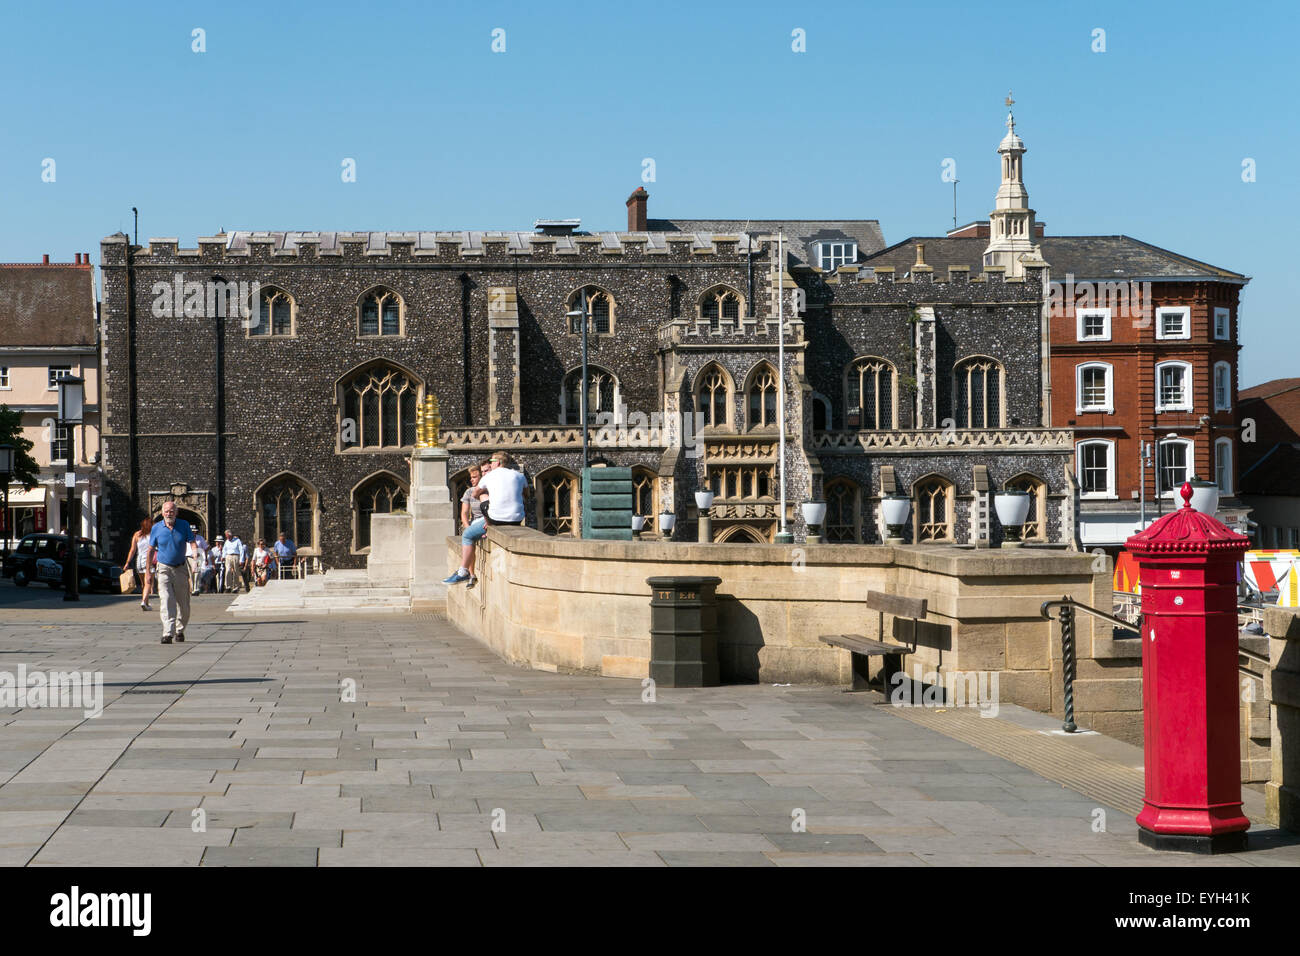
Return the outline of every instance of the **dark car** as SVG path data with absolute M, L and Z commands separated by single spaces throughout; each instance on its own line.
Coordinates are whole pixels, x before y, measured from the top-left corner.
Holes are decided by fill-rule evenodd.
M 3 577 L 12 578 L 17 586 L 24 587 L 35 580 L 61 590 L 65 585 L 64 563 L 67 555 L 68 536 L 63 534 L 36 533 L 25 536 L 4 562 Z M 78 565 L 80 590 L 87 591 L 96 590 L 117 591 L 120 568 L 113 563 L 102 558 L 95 543 L 84 539 L 78 539 Z

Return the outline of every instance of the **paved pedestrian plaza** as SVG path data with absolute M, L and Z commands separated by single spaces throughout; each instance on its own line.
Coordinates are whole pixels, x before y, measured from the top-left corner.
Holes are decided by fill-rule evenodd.
M 186 644 L 159 645 L 159 621 L 130 598 L 89 597 L 73 606 L 52 591 L 0 584 L 0 671 L 103 671 L 103 715 L 87 720 L 77 708 L 0 709 L 0 865 L 346 866 L 351 865 L 1152 865 L 1294 865 L 1300 862 L 1298 841 L 1257 822 L 1250 852 L 1213 858 L 1150 851 L 1136 843 L 1132 781 L 1141 751 L 1098 736 L 1068 739 L 1050 732 L 1059 722 L 1006 706 L 998 717 L 893 708 L 874 692 L 848 694 L 832 687 L 753 685 L 687 690 L 660 687 L 649 701 L 639 681 L 522 670 L 501 660 L 436 615 L 247 621 L 225 614 L 226 597 L 198 597 Z M 1032 765 L 1038 748 L 1045 768 L 1074 768 L 1079 792 L 1008 759 Z M 1247 789 L 1247 812 L 1262 821 L 1262 796 Z

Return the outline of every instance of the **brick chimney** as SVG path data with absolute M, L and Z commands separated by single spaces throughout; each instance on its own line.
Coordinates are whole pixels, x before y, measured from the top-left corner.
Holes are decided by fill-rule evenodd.
M 628 198 L 626 202 L 628 217 L 627 232 L 647 232 L 647 210 L 648 192 L 640 185 Z

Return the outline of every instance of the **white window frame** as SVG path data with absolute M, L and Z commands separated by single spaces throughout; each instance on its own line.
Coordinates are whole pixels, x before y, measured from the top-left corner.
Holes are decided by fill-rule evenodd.
M 1230 495 L 1234 494 L 1233 477 L 1233 462 L 1234 452 L 1233 447 L 1234 443 L 1232 438 L 1218 438 L 1214 444 L 1214 455 L 1215 481 L 1221 494 Z M 1227 449 L 1227 465 L 1226 470 L 1220 467 L 1220 449 Z
M 57 391 L 58 388 L 57 379 L 65 375 L 72 376 L 72 366 L 51 365 L 47 367 L 47 391 Z
M 1116 483 L 1115 460 L 1115 442 L 1107 439 L 1089 439 L 1076 443 L 1076 474 L 1078 478 L 1080 493 L 1080 497 L 1086 499 L 1112 499 L 1116 497 L 1115 488 Z M 1105 492 L 1087 492 L 1083 490 L 1084 484 L 1083 476 L 1084 472 L 1082 463 L 1083 451 L 1086 446 L 1102 446 L 1106 448 L 1107 466 L 1107 487 Z
M 1157 413 L 1173 411 L 1191 412 L 1193 408 L 1193 390 L 1192 367 L 1190 363 L 1182 360 L 1171 360 L 1159 363 L 1155 367 L 1155 409 Z M 1164 404 L 1162 396 L 1161 370 L 1172 367 L 1182 368 L 1184 375 L 1184 401 L 1179 404 Z
M 1213 403 L 1214 411 L 1230 411 L 1232 407 L 1232 376 L 1230 363 L 1223 361 L 1214 363 L 1212 371 Z M 1223 403 L 1220 402 L 1219 378 L 1221 373 L 1224 377 L 1223 390 Z
M 1092 413 L 1101 412 L 1109 414 L 1114 414 L 1113 389 L 1113 367 L 1110 363 L 1100 362 L 1088 362 L 1076 366 L 1076 413 Z M 1097 406 L 1084 405 L 1083 376 L 1087 369 L 1103 369 L 1105 376 L 1105 391 L 1104 404 Z
M 12 390 L 10 382 L 11 370 L 10 366 L 0 366 L 0 390 Z
M 67 461 L 68 441 L 69 426 L 55 424 L 50 427 L 49 455 L 51 464 Z
M 1176 307 L 1160 307 L 1156 309 L 1155 323 L 1157 340 L 1186 340 L 1191 338 L 1190 306 L 1178 306 Z M 1176 314 L 1181 315 L 1181 332 L 1177 334 L 1166 334 L 1164 328 L 1164 316 Z
M 841 265 L 847 265 L 856 263 L 858 254 L 858 245 L 856 241 L 848 240 L 830 240 L 817 243 L 817 251 L 818 267 L 827 272 L 833 272 Z M 825 264 L 829 259 L 830 265 Z
M 1231 336 L 1231 315 L 1229 309 L 1224 307 L 1214 307 L 1214 338 L 1217 340 L 1230 340 Z
M 1110 308 L 1081 308 L 1076 310 L 1077 324 L 1077 341 L 1111 341 L 1112 315 Z M 1085 334 L 1086 324 L 1086 318 L 1099 316 L 1104 320 L 1103 332 L 1098 335 L 1089 335 Z
M 1193 439 L 1183 438 L 1175 439 L 1160 439 L 1158 447 L 1155 464 L 1157 476 L 1157 489 L 1159 489 L 1160 471 L 1161 467 L 1159 455 L 1166 447 L 1178 445 L 1185 447 L 1185 461 L 1183 478 L 1172 484 L 1170 488 L 1162 492 L 1157 491 L 1160 497 L 1172 499 L 1176 496 L 1184 483 L 1190 480 L 1195 473 L 1195 443 Z

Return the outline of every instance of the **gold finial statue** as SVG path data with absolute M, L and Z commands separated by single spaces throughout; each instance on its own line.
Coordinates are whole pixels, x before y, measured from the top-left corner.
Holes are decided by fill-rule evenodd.
M 441 420 L 437 396 L 430 395 L 425 398 L 424 402 L 418 404 L 416 410 L 417 430 L 416 439 L 416 448 L 422 448 L 437 447 L 439 442 L 439 432 Z

